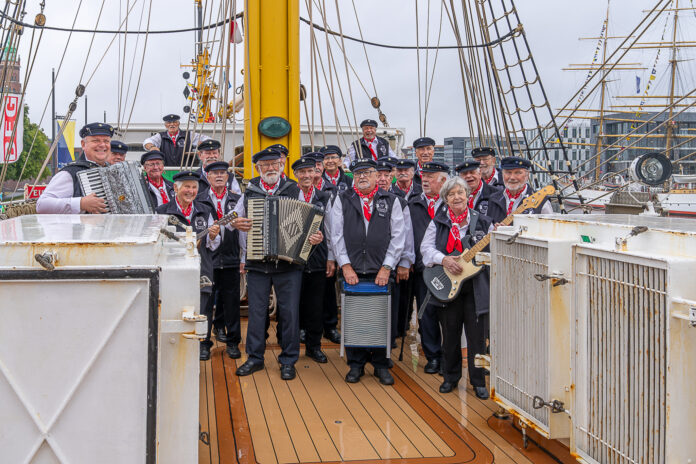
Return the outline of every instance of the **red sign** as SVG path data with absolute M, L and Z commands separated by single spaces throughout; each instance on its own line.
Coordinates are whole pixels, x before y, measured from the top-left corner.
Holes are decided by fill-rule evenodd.
M 19 103 L 19 97 L 16 95 L 7 95 L 4 102 L 3 128 L 3 156 L 1 162 L 11 163 L 18 160 L 20 152 L 18 149 L 18 140 L 21 140 L 23 132 L 20 127 L 16 127 L 19 123 L 20 110 Z
M 47 185 L 39 185 L 33 186 L 25 183 L 24 190 L 24 199 L 27 200 L 34 199 L 38 199 L 45 190 Z

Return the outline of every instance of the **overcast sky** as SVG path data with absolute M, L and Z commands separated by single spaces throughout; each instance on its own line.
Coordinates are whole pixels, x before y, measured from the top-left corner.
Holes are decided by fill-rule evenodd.
M 557 109 L 573 94 L 585 77 L 584 72 L 566 73 L 560 69 L 571 63 L 591 62 L 597 41 L 578 41 L 580 36 L 596 36 L 600 33 L 607 6 L 606 1 L 548 0 L 517 0 L 519 13 L 552 106 Z M 87 87 L 89 121 L 102 120 L 105 110 L 108 121 L 127 121 L 131 112 L 145 36 L 128 35 L 120 118 L 119 114 L 119 51 L 123 54 L 124 39 L 116 40 L 107 52 L 113 34 L 97 34 L 91 47 L 92 34 L 74 32 L 57 82 L 57 113 L 65 113 L 87 60 L 82 84 L 93 76 Z M 130 120 L 134 122 L 159 122 L 163 113 L 181 113 L 186 102 L 181 92 L 185 86 L 180 65 L 190 62 L 194 53 L 194 33 L 149 36 L 137 99 Z M 416 52 L 368 47 L 367 51 L 379 97 L 391 126 L 405 128 L 407 145 L 418 136 L 419 128 Z M 427 134 L 441 143 L 444 137 L 467 135 L 464 97 L 456 50 L 441 50 L 438 58 L 427 122 Z M 398 45 L 416 45 L 415 2 L 406 0 L 354 0 L 365 40 Z M 52 68 L 58 68 L 69 33 L 46 31 L 40 44 L 37 58 L 27 86 L 26 100 L 30 107 L 32 121 L 38 121 L 49 97 Z M 191 27 L 195 24 L 193 0 L 152 0 L 150 31 Z M 106 0 L 98 29 L 116 29 L 127 5 L 135 4 L 129 18 L 128 29 L 146 29 L 149 0 Z M 643 15 L 642 10 L 653 7 L 657 0 L 612 0 L 611 5 L 610 35 L 620 35 L 629 32 Z M 80 2 L 76 0 L 49 1 L 45 11 L 48 25 L 70 27 Z M 437 43 L 441 3 L 435 0 L 418 0 L 420 40 L 425 45 L 428 7 L 430 2 L 430 44 Z M 370 94 L 374 93 L 362 46 L 348 42 L 347 56 L 360 75 Z M 352 90 L 357 120 L 377 117 L 359 83 L 352 77 Z M 101 1 L 83 0 L 75 27 L 94 29 Z M 301 23 L 301 80 L 308 88 L 310 79 L 308 26 Z M 351 1 L 341 0 L 341 19 L 345 35 L 360 36 Z M 635 74 L 646 80 L 649 71 L 636 71 L 612 86 L 615 93 L 635 92 Z M 27 69 L 31 32 L 27 30 L 20 44 L 23 76 Z M 445 16 L 440 39 L 443 46 L 456 43 Z M 336 2 L 328 0 L 327 5 L 329 26 L 337 31 Z M 38 11 L 38 0 L 28 1 L 26 21 L 31 22 Z M 341 124 L 353 123 L 353 107 L 348 103 L 349 119 L 340 105 Z M 84 101 L 82 97 L 75 115 L 79 128 L 84 122 Z M 210 21 L 217 21 L 219 0 L 209 2 Z M 333 125 L 333 113 L 323 92 L 325 119 Z M 637 55 L 651 67 L 656 51 L 647 51 Z M 50 136 L 50 104 L 42 125 Z M 659 19 L 655 27 L 658 40 L 664 23 Z M 240 82 L 242 49 L 240 45 L 237 86 Z M 432 72 L 434 50 L 430 55 L 428 72 Z M 344 65 L 340 56 L 337 69 L 343 74 Z M 308 12 L 302 0 L 301 15 L 306 17 Z M 690 88 L 694 82 L 684 79 L 683 86 Z M 420 63 L 423 67 L 426 54 L 422 51 Z M 315 22 L 319 22 L 318 13 L 314 10 Z M 135 56 L 134 72 L 130 67 Z M 97 69 L 97 63 L 107 53 Z M 668 58 L 663 56 L 663 66 Z

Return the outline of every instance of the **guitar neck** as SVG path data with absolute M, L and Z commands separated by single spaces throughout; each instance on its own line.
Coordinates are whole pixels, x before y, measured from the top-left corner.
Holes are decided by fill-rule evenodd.
M 196 239 L 199 240 L 201 239 L 209 232 L 210 228 L 216 225 L 224 225 L 230 222 L 238 216 L 236 212 L 233 212 L 229 214 L 224 216 L 215 222 L 209 227 L 197 234 Z
M 465 261 L 470 262 L 474 258 L 476 254 L 483 250 L 490 242 L 491 234 L 489 233 L 462 255 Z M 500 222 L 500 225 L 505 226 L 510 225 L 513 221 L 515 214 L 518 214 L 527 209 L 527 205 L 521 204 L 518 208 Z

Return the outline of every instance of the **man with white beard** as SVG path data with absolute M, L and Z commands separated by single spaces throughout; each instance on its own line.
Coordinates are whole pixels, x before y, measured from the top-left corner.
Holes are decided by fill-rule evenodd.
M 239 215 L 230 225 L 241 231 L 240 238 L 240 272 L 247 272 L 247 281 L 249 308 L 246 348 L 248 360 L 235 371 L 238 376 L 246 376 L 264 368 L 266 322 L 271 286 L 275 288 L 277 300 L 277 315 L 281 329 L 281 345 L 282 351 L 279 356 L 281 379 L 290 380 L 296 377 L 295 364 L 299 356 L 299 303 L 303 269 L 302 266 L 284 261 L 246 260 L 246 234 L 251 228 L 251 220 L 247 218 L 248 199 L 253 198 L 265 198 L 269 196 L 278 196 L 296 199 L 300 197 L 300 190 L 297 183 L 281 177 L 281 154 L 277 149 L 269 147 L 254 155 L 252 159 L 259 176 L 251 179 L 244 194 L 233 210 Z M 320 243 L 324 238 L 320 236 L 309 238 L 313 246 Z
M 504 188 L 494 193 L 491 197 L 491 201 L 500 203 L 506 207 L 506 215 L 509 215 L 519 207 L 523 200 L 533 194 L 534 190 L 529 183 L 529 177 L 531 166 L 531 162 L 525 158 L 514 156 L 510 156 L 502 159 L 501 164 Z M 538 207 L 525 209 L 521 214 L 553 214 L 554 212 L 552 207 L 547 197 Z

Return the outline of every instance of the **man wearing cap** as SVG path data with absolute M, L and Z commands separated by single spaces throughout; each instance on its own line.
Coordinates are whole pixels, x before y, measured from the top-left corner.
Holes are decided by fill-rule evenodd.
M 241 341 L 240 310 L 240 260 L 239 231 L 235 229 L 222 227 L 220 233 L 222 242 L 213 257 L 213 286 L 212 293 L 215 306 L 212 323 L 216 338 L 227 345 L 226 352 L 231 358 L 236 359 L 242 357 L 238 346 Z M 210 210 L 215 212 L 214 219 L 218 220 L 232 213 L 241 196 L 237 193 L 230 191 L 228 187 L 229 173 L 229 164 L 224 161 L 215 161 L 206 165 L 205 170 L 210 187 L 206 191 L 198 193 L 197 200 L 207 205 Z
M 302 156 L 304 157 L 313 159 L 315 162 L 314 187 L 321 191 L 325 191 L 329 192 L 332 199 L 337 192 L 337 188 L 332 183 L 327 181 L 324 177 L 324 165 L 323 167 L 324 154 L 320 152 L 309 152 Z
M 128 147 L 124 142 L 112 140 L 110 143 L 110 155 L 108 161 L 109 164 L 112 165 L 125 160 L 126 153 L 128 152 Z
M 440 197 L 440 190 L 449 177 L 449 167 L 443 163 L 435 162 L 426 162 L 421 165 L 422 186 L 423 192 L 417 196 L 413 196 L 409 202 L 409 207 L 412 223 L 414 239 L 414 246 L 416 253 L 413 278 L 414 286 L 413 291 L 416 301 L 416 306 L 419 310 L 426 297 L 427 289 L 422 276 L 424 267 L 421 249 L 421 245 L 426 229 L 439 210 L 443 208 L 443 201 Z M 421 336 L 422 347 L 427 360 L 424 372 L 430 374 L 439 373 L 442 353 L 442 342 L 436 305 L 428 304 L 424 310 L 419 321 L 418 329 Z M 410 319 L 410 305 L 400 315 L 400 319 L 403 329 Z
M 191 146 L 195 146 L 210 138 L 202 134 L 180 130 L 180 116 L 175 114 L 170 114 L 163 117 L 164 124 L 166 129 L 165 131 L 159 132 L 144 140 L 143 144 L 145 151 L 160 150 L 165 156 L 165 166 L 174 166 L 178 167 L 186 164 L 183 159 L 184 152 L 190 152 Z
M 493 187 L 499 188 L 503 188 L 503 180 L 501 171 L 496 168 L 496 150 L 490 147 L 478 147 L 471 150 L 472 157 L 480 163 L 481 176 L 485 183 Z
M 287 157 L 289 153 L 289 149 L 285 145 L 281 144 L 273 144 L 267 148 L 275 150 L 279 152 L 281 156 L 280 160 L 281 164 L 281 179 L 288 179 L 285 173 L 286 166 L 287 162 Z M 291 180 L 294 182 L 294 180 L 290 179 Z
M 326 363 L 328 359 L 321 349 L 321 340 L 323 332 L 323 302 L 327 277 L 333 276 L 336 270 L 336 262 L 327 239 L 314 247 L 304 268 L 303 272 L 300 301 L 300 326 L 305 332 L 305 355 L 319 363 Z M 314 178 L 316 171 L 316 162 L 314 157 L 305 156 L 293 163 L 292 167 L 300 189 L 298 199 L 315 205 L 324 210 L 325 214 L 320 230 L 322 235 L 326 235 L 325 230 L 330 230 L 330 222 L 331 192 L 318 190 L 314 185 Z
M 207 336 L 200 344 L 200 361 L 206 361 L 210 359 L 210 349 L 212 345 L 210 338 L 212 323 L 212 307 L 213 257 L 214 253 L 218 248 L 221 242 L 219 225 L 213 225 L 214 221 L 213 213 L 209 207 L 195 200 L 198 192 L 199 176 L 193 171 L 182 171 L 174 176 L 174 184 L 175 196 L 174 200 L 160 206 L 155 210 L 159 214 L 174 216 L 183 225 L 177 225 L 177 230 L 181 232 L 185 230 L 184 226 L 191 226 L 195 235 L 208 230 L 208 234 L 204 234 L 198 247 L 200 258 L 200 313 L 206 316 L 208 320 Z
M 395 175 L 396 181 L 393 185 L 390 191 L 400 196 L 402 196 L 408 201 L 413 196 L 418 196 L 422 192 L 422 188 L 420 184 L 413 181 L 415 173 L 416 164 L 413 160 L 407 159 L 398 159 L 395 165 Z
M 433 160 L 435 143 L 434 139 L 427 137 L 422 137 L 417 139 L 413 143 L 413 145 L 417 162 L 415 167 L 414 180 L 417 184 L 421 184 L 421 171 L 423 163 L 428 163 Z
M 174 187 L 173 183 L 163 177 L 162 174 L 164 170 L 164 154 L 157 150 L 153 150 L 143 154 L 140 161 L 145 173 L 148 189 L 151 199 L 151 203 L 155 208 L 168 203 L 174 198 Z
M 462 163 L 456 166 L 455 170 L 460 177 L 466 181 L 471 191 L 468 198 L 469 208 L 477 211 L 483 215 L 490 217 L 496 223 L 501 222 L 506 216 L 506 207 L 498 196 L 495 200 L 491 198 L 500 190 L 481 180 L 480 162 L 472 158 L 468 158 Z
M 236 370 L 237 376 L 246 376 L 264 368 L 264 362 L 266 322 L 271 286 L 275 288 L 277 300 L 277 316 L 281 330 L 281 343 L 282 351 L 279 356 L 281 379 L 290 380 L 296 377 L 295 364 L 299 356 L 299 303 L 302 280 L 302 266 L 284 261 L 246 260 L 246 233 L 241 233 L 240 238 L 240 247 L 242 251 L 240 268 L 247 273 L 247 282 L 249 305 L 249 312 L 246 345 L 248 360 Z M 235 209 L 239 217 L 232 222 L 232 226 L 243 232 L 248 232 L 251 228 L 251 220 L 247 218 L 248 200 L 252 198 L 265 198 L 272 195 L 298 199 L 302 192 L 296 183 L 280 177 L 280 152 L 274 149 L 266 148 L 252 157 L 255 168 L 260 175 L 250 180 L 245 192 Z M 310 237 L 309 241 L 313 245 L 320 244 L 324 236 L 318 232 Z
M 405 239 L 403 211 L 395 196 L 377 187 L 377 163 L 370 158 L 353 160 L 350 167 L 355 179 L 354 187 L 338 195 L 332 208 L 331 219 L 331 241 L 336 259 L 346 283 L 350 285 L 356 285 L 361 279 L 371 281 L 380 286 L 387 285 L 392 274 L 398 264 L 403 252 Z M 364 373 L 364 366 L 369 361 L 374 365 L 375 375 L 383 385 L 391 385 L 394 381 L 388 369 L 388 362 L 385 348 L 364 348 L 346 348 L 347 359 L 350 370 L 346 376 L 347 383 L 356 383 Z
M 349 177 L 347 176 L 341 167 L 341 159 L 343 156 L 341 149 L 335 145 L 328 145 L 321 148 L 320 152 L 324 154 L 323 167 L 324 165 L 324 178 L 331 183 L 337 188 L 338 193 L 343 192 L 352 187 L 354 181 Z
M 347 156 L 344 162 L 347 169 L 351 162 L 357 158 L 366 157 L 370 157 L 375 161 L 384 157 L 397 157 L 386 139 L 376 136 L 376 132 L 378 125 L 376 121 L 371 119 L 366 119 L 359 124 L 363 133 L 363 137 L 351 143 L 347 151 Z M 363 150 L 358 147 L 365 147 Z
M 79 132 L 83 153 L 79 160 L 69 164 L 60 170 L 51 180 L 37 202 L 37 214 L 61 214 L 102 213 L 106 212 L 106 202 L 94 194 L 83 196 L 77 176 L 78 172 L 96 167 L 107 165 L 111 150 L 110 143 L 114 130 L 110 125 L 103 123 L 92 123 L 84 126 Z
M 501 159 L 501 166 L 504 188 L 498 191 L 491 197 L 491 201 L 495 201 L 505 205 L 506 216 L 510 214 L 517 209 L 524 199 L 534 193 L 533 188 L 528 183 L 531 166 L 531 162 L 525 158 L 514 156 L 510 156 Z M 520 214 L 553 214 L 553 209 L 547 198 L 540 205 L 535 208 L 530 208 L 525 210 Z
M 392 328 L 391 332 L 392 338 L 392 347 L 395 347 L 395 339 L 403 335 L 403 324 L 399 325 L 398 320 L 401 307 L 407 307 L 409 296 L 409 280 L 411 268 L 415 261 L 415 254 L 410 214 L 408 207 L 408 203 L 405 198 L 401 195 L 390 192 L 393 186 L 394 172 L 394 165 L 398 160 L 394 158 L 382 158 L 377 161 L 377 184 L 379 188 L 393 194 L 398 198 L 401 205 L 404 218 L 404 248 L 396 270 L 396 281 L 392 295 Z
M 222 157 L 220 151 L 221 145 L 219 141 L 209 139 L 202 142 L 198 145 L 197 154 L 201 167 L 196 171 L 199 175 L 201 179 L 201 184 L 199 187 L 199 195 L 204 194 L 211 188 L 207 178 L 207 172 L 205 169 L 206 166 L 217 161 L 222 161 Z M 229 177 L 227 187 L 231 192 L 241 195 L 241 189 L 237 180 L 234 174 L 230 174 Z

